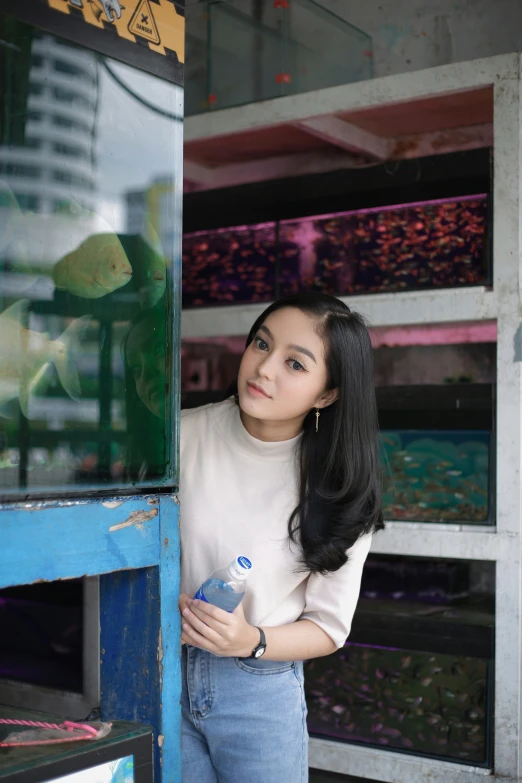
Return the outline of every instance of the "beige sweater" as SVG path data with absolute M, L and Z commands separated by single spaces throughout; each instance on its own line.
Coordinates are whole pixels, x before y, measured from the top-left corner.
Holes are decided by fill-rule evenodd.
M 181 509 L 181 591 L 193 595 L 212 570 L 226 566 L 238 555 L 247 556 L 253 564 L 243 605 L 248 622 L 254 625 L 279 626 L 304 618 L 316 622 L 340 648 L 348 637 L 359 594 L 362 569 L 371 544 L 371 536 L 362 537 L 350 550 L 348 563 L 337 571 L 326 576 L 313 575 L 296 571 L 298 552 L 296 545 L 290 545 L 287 532 L 288 519 L 297 502 L 296 448 L 299 438 L 281 442 L 264 442 L 250 436 L 242 424 L 238 408 L 232 399 L 221 403 L 181 412 L 180 504 Z

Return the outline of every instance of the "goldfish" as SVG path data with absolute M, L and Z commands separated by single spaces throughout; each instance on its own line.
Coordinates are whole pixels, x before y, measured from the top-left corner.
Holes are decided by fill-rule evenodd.
M 66 290 L 74 295 L 86 298 L 100 298 L 123 286 L 130 281 L 132 274 L 132 269 L 126 254 L 118 237 L 112 233 L 92 234 L 73 251 L 62 258 L 54 266 L 52 276 L 57 288 Z
M 23 325 L 27 320 L 27 308 L 30 300 L 22 299 L 12 305 L 0 314 L 0 407 L 17 398 L 24 416 L 29 417 L 29 399 L 44 376 L 50 364 L 54 365 L 63 388 L 72 399 L 77 400 L 81 394 L 79 379 L 74 356 L 87 326 L 90 316 L 82 316 L 69 325 L 58 339 L 50 340 L 47 334 L 29 329 Z

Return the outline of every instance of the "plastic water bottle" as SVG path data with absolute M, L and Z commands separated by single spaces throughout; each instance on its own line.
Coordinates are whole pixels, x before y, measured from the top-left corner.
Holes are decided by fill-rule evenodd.
M 203 583 L 193 597 L 214 605 L 228 612 L 232 612 L 240 603 L 245 595 L 247 586 L 246 582 L 248 574 L 252 566 L 251 560 L 243 556 L 238 556 L 228 567 L 215 570 Z

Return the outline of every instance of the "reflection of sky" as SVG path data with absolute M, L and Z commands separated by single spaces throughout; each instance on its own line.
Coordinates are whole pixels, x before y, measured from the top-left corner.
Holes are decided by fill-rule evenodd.
M 102 201 L 96 211 L 117 230 L 125 229 L 125 192 L 129 190 L 144 190 L 157 178 L 171 178 L 180 179 L 181 171 L 176 172 L 176 165 L 181 166 L 182 132 L 182 123 L 171 120 L 156 113 L 139 102 L 114 81 L 104 69 L 100 67 L 100 97 L 97 134 L 97 151 L 99 194 Z M 109 61 L 110 67 L 129 88 L 145 100 L 162 110 L 178 116 L 183 114 L 183 90 L 158 78 L 119 63 Z

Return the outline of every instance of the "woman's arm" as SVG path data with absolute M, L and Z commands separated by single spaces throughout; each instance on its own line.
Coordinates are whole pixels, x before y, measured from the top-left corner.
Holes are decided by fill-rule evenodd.
M 180 599 L 180 609 L 182 613 L 182 642 L 205 649 L 217 655 L 228 657 L 249 657 L 260 641 L 259 631 L 246 621 L 241 603 L 233 613 L 228 613 L 207 603 L 193 600 L 183 594 Z M 293 623 L 277 627 L 262 627 L 266 637 L 267 646 L 264 658 L 272 661 L 305 660 L 328 655 L 334 652 L 337 648 L 330 636 L 313 621 L 304 619 Z
M 310 620 L 304 619 L 296 622 L 278 627 L 263 627 L 267 642 L 267 649 L 264 658 L 275 661 L 298 660 L 306 660 L 332 654 L 337 648 L 331 637 L 314 622 Z M 259 644 L 259 634 L 255 628 L 253 629 L 257 635 L 256 645 Z

